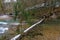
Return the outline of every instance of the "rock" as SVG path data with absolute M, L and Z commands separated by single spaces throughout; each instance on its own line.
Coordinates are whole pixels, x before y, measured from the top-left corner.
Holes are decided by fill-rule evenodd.
M 8 15 L 1 15 L 0 18 L 0 20 L 11 20 L 13 18 Z

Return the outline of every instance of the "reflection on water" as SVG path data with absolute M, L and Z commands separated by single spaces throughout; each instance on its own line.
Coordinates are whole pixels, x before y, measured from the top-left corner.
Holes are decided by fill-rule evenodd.
M 8 27 L 3 28 L 5 27 L 0 27 L 0 34 L 6 33 L 4 32 L 8 30 Z
M 4 22 L 0 22 L 0 34 L 6 33 L 5 32 L 7 29 L 8 31 L 8 27 L 7 24 L 9 23 Z
M 16 22 L 8 23 L 8 22 L 0 22 L 0 34 L 2 34 L 5 33 L 6 31 L 8 31 L 9 28 L 12 27 L 11 25 L 13 25 L 14 27 L 20 24 L 20 23 L 16 23 Z M 16 25 L 14 26 L 14 25 Z

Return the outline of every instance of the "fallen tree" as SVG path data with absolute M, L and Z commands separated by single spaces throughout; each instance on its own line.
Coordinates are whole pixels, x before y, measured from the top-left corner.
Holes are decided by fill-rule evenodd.
M 22 34 L 19 34 L 12 38 L 10 39 L 13 40 L 17 40 L 18 38 L 22 38 L 22 36 L 34 27 L 44 21 L 45 18 L 42 19 L 36 23 L 31 26 L 25 30 L 24 30 Z

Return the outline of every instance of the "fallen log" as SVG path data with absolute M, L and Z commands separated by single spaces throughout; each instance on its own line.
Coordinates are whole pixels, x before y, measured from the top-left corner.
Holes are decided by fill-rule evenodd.
M 36 23 L 31 26 L 25 30 L 24 30 L 22 34 L 19 34 L 12 38 L 10 39 L 13 40 L 17 40 L 17 39 L 22 37 L 22 35 L 23 35 L 33 28 L 34 27 L 44 21 L 45 18 L 42 19 Z

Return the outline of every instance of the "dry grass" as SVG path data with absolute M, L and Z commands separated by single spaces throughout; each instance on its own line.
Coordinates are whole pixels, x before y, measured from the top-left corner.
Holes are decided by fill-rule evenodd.
M 24 40 L 60 40 L 60 25 L 45 25 L 38 27 L 38 26 L 31 31 L 29 32 L 28 33 L 24 38 L 21 39 Z M 42 34 L 41 35 L 41 33 L 42 33 Z

